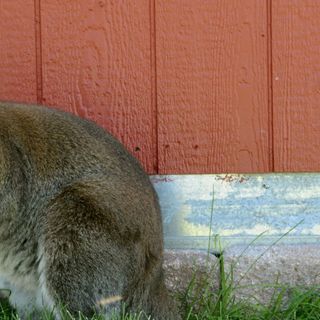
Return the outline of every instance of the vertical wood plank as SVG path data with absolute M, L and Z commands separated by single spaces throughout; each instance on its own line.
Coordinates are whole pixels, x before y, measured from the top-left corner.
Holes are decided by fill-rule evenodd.
M 268 172 L 270 168 L 268 152 L 271 146 L 268 136 L 269 113 L 268 108 L 267 9 L 266 1 L 249 0 L 245 1 L 231 0 L 197 0 L 189 1 L 175 0 L 171 1 L 159 0 L 156 6 L 157 89 L 159 126 L 159 173 L 202 173 L 225 172 Z
M 151 5 L 148 0 L 123 1 L 85 0 L 74 1 L 54 0 L 42 0 L 41 5 L 42 14 L 43 80 L 43 104 L 62 106 L 65 109 L 81 116 L 94 120 L 117 136 L 142 163 L 149 173 L 154 173 L 156 169 L 156 140 L 154 100 L 152 96 L 153 88 L 153 67 L 151 63 L 151 44 L 152 24 L 150 19 Z
M 36 87 L 36 62 L 35 39 L 35 9 L 33 0 L 17 0 L 13 1 L 0 1 L 0 92 L 0 99 L 25 102 L 37 102 Z
M 312 0 L 299 1 L 295 0 L 272 1 L 273 67 L 273 86 L 274 120 L 275 169 L 275 171 L 320 171 L 320 166 L 320 58 L 320 2 Z

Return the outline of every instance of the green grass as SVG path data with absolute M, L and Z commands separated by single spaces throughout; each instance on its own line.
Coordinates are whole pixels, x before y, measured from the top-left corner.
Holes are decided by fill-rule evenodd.
M 246 274 L 251 270 L 254 265 L 262 256 L 266 252 L 274 245 L 295 228 L 295 226 L 272 244 L 258 257 L 252 265 L 248 266 L 247 271 L 238 282 L 233 282 L 233 265 L 230 266 L 230 271 L 226 272 L 223 253 L 219 255 L 218 264 L 220 281 L 218 290 L 213 290 L 212 279 L 209 271 L 207 278 L 197 279 L 195 271 L 194 276 L 185 292 L 181 293 L 176 297 L 179 303 L 181 315 L 183 320 L 320 320 L 320 287 L 307 288 L 287 287 L 277 283 L 268 286 L 264 285 L 252 287 L 255 291 L 261 289 L 262 290 L 267 287 L 274 291 L 269 301 L 255 301 L 254 297 L 250 297 L 246 300 L 240 301 L 234 297 L 238 290 L 241 289 L 241 281 Z M 8 302 L 3 301 L 0 304 L 0 320 L 19 320 L 18 315 L 10 307 Z M 129 315 L 124 313 L 119 316 L 114 316 L 109 320 L 146 320 L 142 315 Z M 87 320 L 85 317 L 80 314 L 76 317 L 72 317 L 66 309 L 62 307 L 62 320 Z M 47 320 L 53 320 L 51 313 L 44 313 L 42 319 Z M 255 240 L 248 245 L 240 255 L 235 263 L 236 264 L 241 257 L 250 246 L 254 244 Z M 97 315 L 89 320 L 103 320 L 103 317 Z M 210 246 L 207 255 L 209 260 Z
M 279 283 L 269 287 L 273 288 L 273 294 L 269 302 L 260 303 L 259 301 L 237 301 L 235 298 L 236 291 L 241 288 L 238 282 L 235 287 L 233 280 L 232 271 L 227 274 L 225 270 L 223 255 L 219 257 L 220 279 L 220 286 L 219 290 L 212 290 L 212 284 L 209 276 L 205 279 L 201 279 L 201 283 L 195 276 L 191 281 L 187 289 L 184 293 L 180 293 L 177 297 L 180 303 L 181 315 L 184 320 L 289 320 L 313 320 L 320 319 L 320 288 L 292 288 L 281 286 Z M 10 307 L 8 303 L 2 303 L 0 310 L 0 320 L 18 320 L 19 318 Z M 140 320 L 141 315 L 133 316 L 124 314 L 117 317 L 112 317 L 112 320 Z M 76 318 L 71 317 L 67 310 L 63 309 L 63 320 L 84 320 L 85 318 L 79 314 Z M 52 316 L 48 313 L 43 315 L 43 319 L 48 320 L 53 320 Z M 103 320 L 102 316 L 95 316 L 90 320 Z M 261 286 L 261 290 L 266 287 Z
M 286 320 L 296 320 L 300 319 L 307 320 L 320 319 L 320 301 L 319 292 L 313 289 L 304 291 L 296 289 L 285 307 L 283 305 L 283 300 L 285 288 L 276 295 L 274 297 L 270 303 L 265 305 L 257 303 L 257 304 L 242 302 L 236 302 L 227 295 L 227 299 L 220 299 L 216 296 L 212 296 L 210 293 L 200 298 L 200 307 L 193 308 L 188 305 L 185 319 L 192 320 L 219 320 L 228 319 L 237 320 Z
M 220 289 L 216 292 L 210 289 L 209 279 L 204 279 L 202 286 L 196 287 L 192 282 L 185 294 L 180 298 L 182 305 L 183 319 L 188 320 L 299 320 L 313 320 L 320 319 L 320 287 L 306 288 L 302 288 L 284 286 L 277 284 L 267 286 L 272 289 L 273 293 L 270 300 L 263 303 L 259 301 L 254 301 L 254 297 L 250 297 L 245 301 L 239 301 L 235 299 L 235 293 L 241 288 L 240 283 L 234 284 L 233 279 L 232 271 L 228 274 L 225 273 L 223 256 L 220 256 Z M 265 290 L 266 286 L 251 286 L 255 289 Z
M 251 297 L 246 300 L 240 301 L 234 297 L 238 290 L 241 289 L 241 281 L 254 265 L 267 251 L 301 223 L 300 222 L 269 246 L 248 268 L 245 274 L 235 283 L 233 279 L 233 270 L 234 265 L 230 265 L 230 271 L 226 272 L 223 253 L 219 254 L 218 265 L 220 282 L 218 290 L 213 290 L 212 279 L 208 270 L 207 278 L 197 279 L 197 272 L 194 273 L 194 277 L 190 282 L 186 291 L 176 296 L 180 306 L 181 315 L 183 320 L 320 320 L 320 287 L 307 288 L 287 287 L 277 283 L 270 285 L 252 286 L 252 289 L 258 290 L 267 288 L 274 290 L 269 301 L 260 302 Z M 18 315 L 12 310 L 7 302 L 3 302 L 0 306 L 0 320 L 19 320 Z M 145 320 L 142 314 L 136 315 L 129 315 L 124 313 L 119 316 L 114 316 L 109 320 Z M 66 309 L 62 308 L 62 320 L 87 320 L 85 317 L 80 314 L 76 317 L 72 317 Z M 249 244 L 239 256 L 235 263 L 236 264 L 241 257 L 251 245 L 264 234 L 262 234 Z M 42 320 L 54 320 L 50 313 L 43 314 Z M 98 315 L 88 320 L 104 320 L 102 316 Z M 207 253 L 207 266 L 209 271 L 209 258 L 210 246 Z M 219 245 L 219 239 L 217 241 Z

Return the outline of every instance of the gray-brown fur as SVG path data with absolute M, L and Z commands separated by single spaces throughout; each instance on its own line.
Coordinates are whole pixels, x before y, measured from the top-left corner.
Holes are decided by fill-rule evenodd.
M 163 248 L 162 225 L 157 197 L 147 175 L 136 160 L 110 135 L 93 123 L 70 114 L 37 106 L 14 104 L 2 102 L 0 106 L 0 290 L 7 286 L 12 290 L 11 301 L 23 315 L 29 313 L 31 304 L 34 308 L 53 307 L 60 303 L 64 304 L 73 312 L 80 310 L 89 316 L 96 310 L 103 310 L 108 314 L 113 310 L 120 310 L 119 295 L 130 311 L 136 312 L 142 309 L 156 319 L 179 319 L 174 306 L 167 294 L 163 279 L 162 260 Z M 98 308 L 99 300 L 104 307 Z

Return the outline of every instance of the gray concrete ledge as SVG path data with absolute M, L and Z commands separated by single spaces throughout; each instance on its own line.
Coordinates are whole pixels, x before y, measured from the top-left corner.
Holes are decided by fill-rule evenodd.
M 268 304 L 275 291 L 279 292 L 282 288 L 286 288 L 285 300 L 289 297 L 292 288 L 309 288 L 317 286 L 320 288 L 320 245 L 309 244 L 307 245 L 285 245 L 263 246 L 258 245 L 247 248 L 244 246 L 236 246 L 226 249 L 223 254 L 225 270 L 229 283 L 232 278 L 233 284 L 236 288 L 234 292 L 236 300 L 256 302 L 264 304 Z M 207 258 L 207 254 L 203 251 L 187 250 L 166 250 L 164 257 L 164 265 L 166 280 L 166 284 L 170 291 L 175 292 L 183 292 L 187 287 L 194 275 L 196 276 L 197 286 L 202 285 L 202 280 L 207 278 L 213 291 L 218 292 L 220 279 L 219 259 L 212 255 Z
M 217 291 L 219 287 L 219 261 L 213 254 L 208 256 L 205 251 L 185 250 L 165 250 L 164 257 L 164 266 L 166 285 L 169 290 L 173 292 L 184 292 L 194 277 L 195 279 L 196 286 L 201 286 L 205 280 L 210 283 L 210 287 L 214 290 Z
M 254 246 L 245 250 L 245 246 L 237 246 L 227 249 L 224 253 L 225 269 L 227 273 L 233 272 L 233 282 L 238 289 L 235 292 L 236 299 L 243 300 L 247 299 L 259 302 L 265 304 L 269 302 L 275 290 L 280 290 L 281 286 L 288 288 L 286 295 L 290 296 L 290 288 L 294 288 L 298 287 L 305 288 L 320 286 L 320 245 L 308 244 L 310 245 L 276 245 L 271 247 L 265 246 Z

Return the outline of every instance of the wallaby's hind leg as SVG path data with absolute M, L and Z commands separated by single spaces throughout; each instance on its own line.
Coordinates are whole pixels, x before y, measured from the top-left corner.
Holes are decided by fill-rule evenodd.
M 51 306 L 63 305 L 71 312 L 76 313 L 80 310 L 85 316 L 90 316 L 99 309 L 100 301 L 104 306 L 104 312 L 109 313 L 120 310 L 120 298 L 124 285 L 128 280 L 126 275 L 130 269 L 130 262 L 123 258 L 130 255 L 127 248 L 114 241 L 108 231 L 109 227 L 105 225 L 104 218 L 100 216 L 102 214 L 88 196 L 79 192 L 76 187 L 69 187 L 53 200 L 48 209 L 44 223 L 42 245 L 39 251 L 40 261 L 39 268 L 40 284 L 44 298 L 48 301 Z
M 84 271 L 80 265 L 84 263 L 82 259 L 75 259 L 71 256 L 68 261 L 59 258 L 53 263 L 44 255 L 43 270 L 41 282 L 41 292 L 48 309 L 54 311 L 56 319 L 60 319 L 60 307 L 64 308 L 75 315 L 80 311 L 84 315 L 90 317 L 96 312 L 111 313 L 119 313 L 121 308 L 120 305 L 119 293 L 116 287 L 110 288 L 106 282 L 98 280 L 96 271 L 94 266 L 91 273 Z M 99 308 L 102 304 L 104 308 Z
M 121 311 L 121 302 L 125 302 L 128 310 L 138 313 L 142 310 L 152 315 L 152 319 L 159 320 L 177 320 L 175 309 L 168 296 L 164 286 L 161 262 L 161 244 L 150 237 L 145 239 L 146 226 L 136 219 L 132 219 L 132 212 L 136 207 L 128 205 L 134 203 L 132 199 L 125 199 L 127 203 L 121 204 L 122 199 L 115 199 L 105 190 L 109 190 L 106 182 L 94 181 L 95 182 L 84 181 L 69 186 L 60 193 L 48 206 L 43 224 L 43 232 L 40 251 L 41 260 L 39 270 L 41 283 L 44 293 L 51 305 L 63 304 L 71 312 L 76 313 L 80 310 L 85 316 L 90 316 L 96 311 L 101 311 L 108 316 Z M 117 206 L 112 203 L 118 201 Z M 99 308 L 100 303 L 104 308 Z

